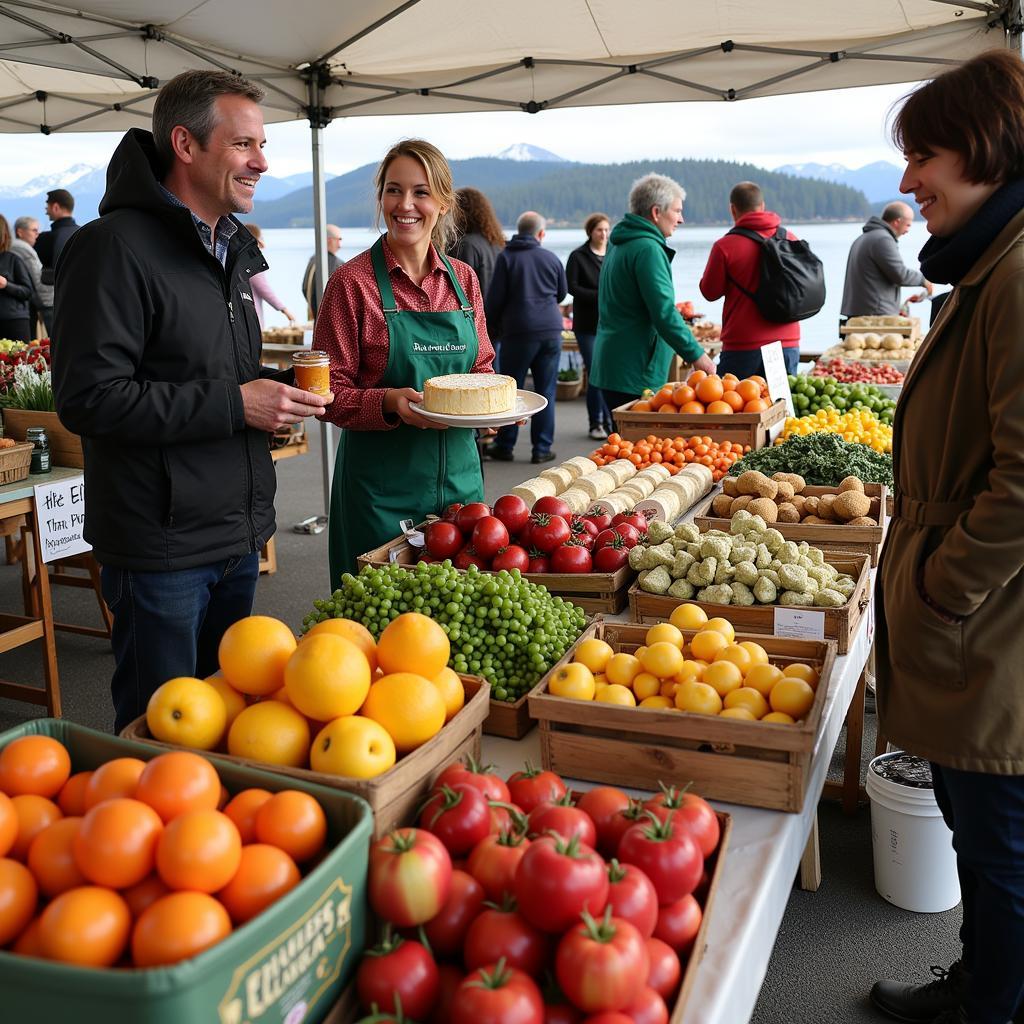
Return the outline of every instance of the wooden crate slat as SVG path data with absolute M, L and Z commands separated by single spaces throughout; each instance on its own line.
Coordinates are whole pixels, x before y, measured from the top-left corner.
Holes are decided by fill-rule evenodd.
M 729 415 L 711 414 L 690 414 L 659 412 L 632 412 L 633 401 L 611 410 L 618 434 L 630 440 L 642 439 L 651 434 L 664 437 L 703 435 L 707 434 L 720 440 L 736 440 L 758 449 L 768 443 L 770 427 L 786 418 L 786 404 L 781 399 L 761 413 L 737 413 Z

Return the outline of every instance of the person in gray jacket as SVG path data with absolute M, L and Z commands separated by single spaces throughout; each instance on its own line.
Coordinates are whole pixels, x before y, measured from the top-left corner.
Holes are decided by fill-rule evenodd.
M 905 266 L 899 253 L 897 240 L 909 230 L 914 218 L 913 210 L 905 203 L 896 201 L 886 206 L 880 217 L 872 215 L 863 227 L 861 236 L 853 243 L 848 258 L 841 312 L 843 317 L 866 315 L 895 315 L 899 313 L 902 287 L 924 286 L 928 295 L 932 295 L 933 287 L 919 270 L 914 270 Z M 911 296 L 909 301 L 920 301 L 921 296 Z
M 30 299 L 30 329 L 34 336 L 36 319 L 41 316 L 43 306 L 49 306 L 52 310 L 53 300 L 53 286 L 41 284 L 42 264 L 34 246 L 40 231 L 38 219 L 28 216 L 20 216 L 14 222 L 15 236 L 11 241 L 11 251 L 21 258 L 32 281 L 33 295 Z

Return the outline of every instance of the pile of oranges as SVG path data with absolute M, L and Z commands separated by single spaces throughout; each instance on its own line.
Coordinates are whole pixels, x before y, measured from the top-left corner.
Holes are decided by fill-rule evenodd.
M 327 842 L 327 822 L 323 809 L 311 795 L 297 790 L 245 789 L 230 798 L 211 762 L 196 754 L 180 750 L 145 761 L 132 757 L 116 757 L 93 770 L 73 773 L 69 752 L 58 740 L 45 736 L 22 736 L 0 750 L 0 944 L 17 954 L 88 967 L 152 967 L 177 963 L 215 945 L 299 884 L 303 867 L 312 867 Z
M 640 470 L 654 464 L 663 464 L 673 476 L 686 464 L 695 462 L 706 466 L 712 470 L 713 481 L 717 482 L 725 476 L 733 464 L 752 450 L 750 445 L 727 441 L 717 442 L 709 436 L 700 436 L 665 438 L 650 435 L 636 442 L 621 438 L 619 433 L 612 433 L 604 444 L 588 457 L 600 467 L 622 458 L 631 462 Z
M 731 373 L 720 376 L 697 370 L 690 374 L 685 383 L 666 383 L 657 392 L 646 395 L 631 407 L 631 412 L 659 412 L 685 414 L 703 414 L 728 415 L 736 413 L 758 413 L 767 410 L 772 403 L 766 382 L 763 377 L 755 375 L 741 380 Z
M 246 760 L 356 778 L 371 778 L 391 768 L 399 757 L 431 739 L 462 707 L 466 698 L 461 679 L 447 664 L 451 654 L 448 637 L 437 622 L 419 613 L 405 613 L 388 624 L 377 643 L 361 623 L 335 617 L 315 625 L 299 642 L 283 622 L 266 616 L 250 616 L 230 626 L 219 647 L 220 673 L 203 680 L 184 676 L 168 681 L 154 693 L 147 708 L 146 722 L 152 737 L 173 745 L 206 750 L 219 749 Z

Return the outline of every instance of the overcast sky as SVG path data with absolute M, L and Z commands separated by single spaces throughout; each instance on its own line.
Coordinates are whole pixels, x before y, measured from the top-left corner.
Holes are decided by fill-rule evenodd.
M 733 102 L 656 104 L 546 111 L 536 115 L 512 112 L 352 118 L 334 122 L 326 131 L 326 169 L 337 174 L 377 160 L 398 137 L 425 136 L 453 159 L 494 154 L 512 143 L 525 142 L 548 149 L 569 161 L 614 162 L 646 158 L 704 158 L 748 161 L 767 168 L 802 162 L 840 163 L 853 169 L 878 160 L 901 161 L 887 140 L 886 124 L 891 105 L 913 88 L 912 84 L 812 93 Z M 3 136 L 0 184 L 12 185 L 79 163 L 105 165 L 121 134 L 107 133 Z M 308 124 L 298 122 L 267 126 L 269 174 L 284 176 L 310 168 Z

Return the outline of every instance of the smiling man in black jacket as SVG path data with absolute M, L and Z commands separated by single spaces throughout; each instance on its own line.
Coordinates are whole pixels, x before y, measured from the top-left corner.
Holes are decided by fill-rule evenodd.
M 53 367 L 57 410 L 64 425 L 84 438 L 86 490 L 85 536 L 102 566 L 103 594 L 113 614 L 115 731 L 144 712 L 151 693 L 170 677 L 210 674 L 217 669 L 217 648 L 225 628 L 251 612 L 261 546 L 274 534 L 275 475 L 266 433 L 320 412 L 330 400 L 294 388 L 260 364 L 261 334 L 248 279 L 268 268 L 255 241 L 232 214 L 250 212 L 258 179 L 265 170 L 262 89 L 222 72 L 193 71 L 178 76 L 163 86 L 154 108 L 153 133 L 131 128 L 111 158 L 99 219 L 82 227 L 67 243 L 57 269 Z

